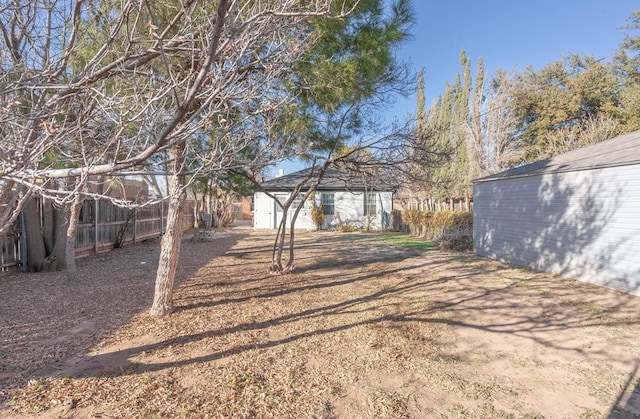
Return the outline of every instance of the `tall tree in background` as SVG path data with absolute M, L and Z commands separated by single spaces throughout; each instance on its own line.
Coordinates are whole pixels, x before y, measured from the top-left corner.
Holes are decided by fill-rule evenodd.
M 626 34 L 618 49 L 613 62 L 614 67 L 621 79 L 622 89 L 620 93 L 620 105 L 622 109 L 620 117 L 621 130 L 627 132 L 640 129 L 640 10 L 635 10 L 628 20 L 629 24 L 623 28 L 633 32 L 633 34 Z
M 451 146 L 453 151 L 450 181 L 451 182 L 449 196 L 452 197 L 465 197 L 470 196 L 469 161 L 468 148 L 469 142 L 468 138 L 469 136 L 468 123 L 470 116 L 470 100 L 472 88 L 471 63 L 464 50 L 460 54 L 460 63 L 463 69 L 462 76 L 456 77 L 455 97 L 453 108 L 453 118 L 450 136 Z
M 418 137 L 425 137 L 427 134 L 427 113 L 425 101 L 425 85 L 424 72 L 422 69 L 418 74 L 417 78 L 416 99 L 417 103 L 416 122 L 416 133 Z
M 484 64 L 483 60 L 480 56 L 477 61 L 475 82 L 470 101 L 468 120 L 468 166 L 467 181 L 470 183 L 474 179 L 478 178 L 488 173 L 485 156 L 486 154 L 486 135 L 483 124 L 483 108 L 485 104 L 485 83 Z
M 477 63 L 477 73 L 470 103 L 469 126 L 469 184 L 474 179 L 504 170 L 520 162 L 523 156 L 522 144 L 517 133 L 517 121 L 514 115 L 514 109 L 516 105 L 513 101 L 511 94 L 513 76 L 509 75 L 501 69 L 497 69 L 494 78 L 485 83 L 484 63 L 480 56 Z
M 518 123 L 515 113 L 516 104 L 511 93 L 513 76 L 504 71 L 499 69 L 490 82 L 486 92 L 486 111 L 483 119 L 485 130 L 483 145 L 483 169 L 486 174 L 497 173 L 512 167 L 523 160 L 524 154 L 524 148 L 517 131 Z
M 472 82 L 470 62 L 463 49 L 460 55 L 460 62 L 463 72 L 457 75 L 454 84 L 447 83 L 444 91 L 425 113 L 420 112 L 416 120 L 416 127 L 420 126 L 422 133 L 417 136 L 423 138 L 423 147 L 432 157 L 425 162 L 431 167 L 422 167 L 420 174 L 424 177 L 423 181 L 417 183 L 430 195 L 439 198 L 462 197 L 469 195 L 470 135 L 469 125 L 470 115 L 470 100 L 472 89 Z M 418 92 L 418 100 L 424 102 L 424 82 L 419 86 L 423 93 Z
M 453 150 L 450 139 L 451 126 L 454 119 L 452 113 L 454 98 L 454 87 L 449 83 L 447 83 L 443 94 L 438 97 L 429 109 L 427 119 L 427 123 L 429 135 L 427 139 L 428 144 L 427 147 L 435 153 L 445 156 L 441 164 L 435 166 L 428 171 L 431 194 L 436 197 L 441 198 L 449 197 L 450 183 L 450 175 L 451 171 L 449 167 Z
M 417 77 L 416 94 L 416 100 L 417 108 L 415 126 L 415 133 L 417 146 L 412 152 L 414 156 L 408 164 L 407 173 L 404 177 L 406 179 L 405 184 L 405 188 L 413 195 L 421 195 L 430 196 L 432 187 L 431 180 L 433 176 L 433 165 L 429 164 L 423 164 L 427 155 L 436 155 L 435 142 L 433 136 L 433 127 L 429 126 L 425 97 L 425 84 L 424 71 L 420 70 Z
M 545 158 L 604 140 L 621 133 L 629 132 L 640 128 L 640 38 L 637 34 L 640 29 L 640 11 L 634 11 L 625 29 L 634 32 L 625 36 L 612 63 L 589 56 L 573 55 L 551 63 L 537 71 L 530 67 L 519 73 L 508 73 L 500 69 L 491 76 L 485 76 L 482 59 L 478 59 L 476 77 L 472 88 L 469 61 L 463 51 L 460 58 L 463 73 L 455 75 L 455 83 L 448 83 L 424 116 L 424 79 L 418 84 L 416 127 L 417 132 L 426 132 L 426 143 L 430 148 L 450 157 L 443 162 L 415 172 L 424 177 L 420 188 L 429 195 L 441 198 L 464 195 L 471 180 L 477 177 L 505 170 L 519 164 Z M 464 125 L 466 132 L 460 130 Z
M 282 204 L 283 215 L 275 240 L 271 268 L 273 272 L 287 273 L 293 269 L 294 228 L 298 213 L 329 167 L 338 160 L 343 161 L 348 157 L 338 152 L 346 145 L 352 146 L 354 151 L 349 156 L 367 154 L 355 152 L 381 143 L 383 138 L 387 139 L 398 136 L 381 134 L 390 130 L 381 123 L 380 113 L 393 101 L 395 94 L 407 94 L 413 81 L 408 66 L 396 60 L 394 51 L 409 37 L 409 29 L 414 19 L 410 0 L 399 0 L 389 3 L 378 0 L 360 0 L 347 19 L 316 19 L 311 22 L 311 28 L 316 37 L 317 42 L 295 69 L 290 80 L 290 88 L 298 93 L 297 100 L 290 109 L 290 117 L 284 120 L 280 130 L 295 138 L 290 144 L 292 153 L 312 164 L 308 175 L 300 183 Z M 284 264 L 282 260 L 288 226 L 289 235 L 289 260 Z M 368 163 L 351 159 L 351 165 L 365 165 Z M 293 202 L 299 203 L 298 207 L 291 209 Z
M 618 101 L 620 86 L 618 79 L 610 66 L 591 57 L 573 56 L 547 65 L 537 72 L 530 68 L 520 75 L 512 90 L 512 94 L 517 105 L 515 109 L 516 115 L 520 122 L 518 128 L 524 141 L 526 161 L 532 161 L 548 157 L 584 145 L 610 138 L 617 131 L 615 125 L 620 110 Z M 567 144 L 558 143 L 558 139 L 571 137 L 578 139 Z

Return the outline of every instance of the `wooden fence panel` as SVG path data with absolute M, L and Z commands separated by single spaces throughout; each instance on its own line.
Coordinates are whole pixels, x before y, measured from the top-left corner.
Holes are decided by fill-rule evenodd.
M 473 198 L 447 198 L 443 199 L 433 198 L 427 198 L 405 197 L 405 198 L 397 198 L 394 204 L 398 209 L 403 210 L 407 209 L 414 210 L 437 211 L 451 210 L 473 212 Z
M 95 238 L 95 229 L 93 223 L 88 224 L 84 223 L 85 224 L 79 224 L 76 233 L 76 249 L 92 248 L 94 246 Z
M 161 236 L 164 232 L 167 212 L 167 206 L 162 203 L 153 204 L 133 209 L 115 206 L 111 201 L 96 201 L 88 199 L 83 202 L 79 217 L 79 223 L 76 233 L 76 257 L 100 251 L 108 251 L 118 243 L 119 245 Z M 22 233 L 19 222 L 15 224 L 14 230 L 0 237 L 1 250 L 0 255 L 0 269 L 4 270 L 22 264 L 22 250 L 21 237 Z M 193 212 L 194 202 L 185 200 L 182 225 L 185 230 L 193 227 L 195 218 Z
M 2 247 L 0 257 L 0 269 L 3 271 L 10 267 L 20 265 L 21 259 L 20 232 L 12 232 L 8 234 L 0 237 L 0 243 Z
M 135 229 L 136 227 L 136 240 L 143 240 L 150 237 L 159 236 L 162 227 L 161 222 L 161 218 L 160 217 L 156 218 L 149 219 L 139 220 L 141 219 L 136 220 Z

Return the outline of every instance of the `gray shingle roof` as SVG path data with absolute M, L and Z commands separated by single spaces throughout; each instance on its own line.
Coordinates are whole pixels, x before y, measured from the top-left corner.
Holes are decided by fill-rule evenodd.
M 550 173 L 558 173 L 625 165 L 640 164 L 640 130 L 624 134 L 602 142 L 555 156 L 547 159 L 528 164 L 475 180 L 474 182 L 483 182 L 518 177 L 535 176 Z
M 389 191 L 390 187 L 383 187 L 377 184 L 373 181 L 366 182 L 361 176 L 354 176 L 344 172 L 335 169 L 329 168 L 325 173 L 323 178 L 317 189 L 319 191 L 351 191 L 355 192 L 370 191 Z M 306 169 L 272 179 L 261 183 L 261 188 L 267 191 L 290 191 L 302 181 L 305 179 L 311 169 Z

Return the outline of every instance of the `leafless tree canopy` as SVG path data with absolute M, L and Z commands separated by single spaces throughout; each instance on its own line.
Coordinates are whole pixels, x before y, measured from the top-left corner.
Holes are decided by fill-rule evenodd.
M 123 0 L 112 2 L 93 0 L 0 0 L 0 195 L 2 202 L 0 226 L 11 221 L 26 198 L 34 192 L 66 204 L 80 191 L 97 194 L 96 188 L 85 188 L 98 175 L 165 170 L 169 148 L 184 143 L 185 166 L 193 173 L 219 170 L 237 165 L 239 152 L 250 147 L 255 151 L 245 155 L 255 160 L 260 155 L 276 156 L 286 138 L 270 139 L 270 129 L 291 97 L 283 83 L 311 40 L 303 19 L 330 13 L 339 16 L 349 11 L 329 0 L 303 2 L 295 0 L 255 1 L 221 0 L 217 1 L 173 0 L 160 3 L 149 0 Z M 78 178 L 73 190 L 60 186 L 56 179 Z

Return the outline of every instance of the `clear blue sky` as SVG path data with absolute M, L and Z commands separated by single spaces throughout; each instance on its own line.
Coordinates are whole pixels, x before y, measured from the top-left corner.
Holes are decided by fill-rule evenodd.
M 472 63 L 472 73 L 475 77 L 475 64 L 479 56 L 483 58 L 487 77 L 491 76 L 497 68 L 520 71 L 529 66 L 538 69 L 569 54 L 592 55 L 598 59 L 612 55 L 624 37 L 625 31 L 619 28 L 627 24 L 627 20 L 634 9 L 640 9 L 640 1 L 627 0 L 413 0 L 416 17 L 416 21 L 412 31 L 413 36 L 399 51 L 398 58 L 409 63 L 415 71 L 423 69 L 425 74 L 425 94 L 428 107 L 433 99 L 443 92 L 446 81 L 453 82 L 457 73 L 462 71 L 459 62 L 460 51 L 464 49 Z M 407 98 L 399 97 L 394 107 L 390 109 L 387 117 L 390 122 L 394 117 L 403 120 L 406 114 L 414 114 L 416 105 L 415 94 Z M 302 168 L 302 164 L 288 162 L 280 165 L 287 174 Z
M 473 75 L 478 57 L 483 57 L 486 75 L 491 76 L 497 68 L 521 71 L 530 65 L 538 69 L 551 62 L 574 53 L 602 58 L 611 55 L 623 39 L 625 31 L 618 28 L 627 24 L 627 20 L 634 9 L 640 9 L 640 2 L 625 0 L 413 0 L 416 16 L 412 39 L 400 51 L 398 56 L 401 60 L 410 62 L 414 70 L 424 69 L 427 105 L 444 90 L 445 82 L 454 82 L 456 73 L 461 72 L 459 61 L 460 50 L 464 49 L 473 64 Z M 401 117 L 406 113 L 415 113 L 415 94 L 407 99 L 399 99 L 391 114 Z

